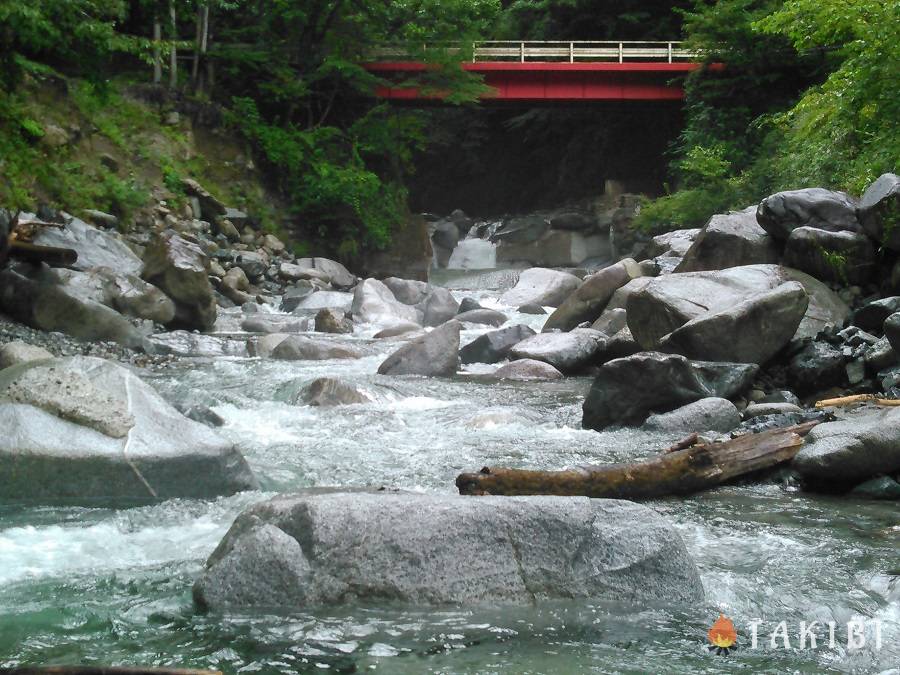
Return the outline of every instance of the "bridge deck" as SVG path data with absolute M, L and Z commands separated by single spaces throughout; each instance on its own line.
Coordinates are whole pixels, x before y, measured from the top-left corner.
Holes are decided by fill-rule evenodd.
M 653 43 L 633 42 L 482 42 L 471 45 L 471 59 L 461 63 L 462 69 L 483 75 L 485 83 L 495 91 L 484 100 L 525 102 L 574 101 L 666 101 L 683 99 L 680 79 L 689 72 L 700 67 L 698 54 L 680 47 L 678 42 Z M 400 80 L 405 76 L 434 67 L 424 61 L 419 61 L 407 50 L 381 48 L 375 52 L 373 62 L 366 64 L 367 69 L 388 79 Z M 377 95 L 387 99 L 411 101 L 423 99 L 439 100 L 441 96 L 423 96 L 417 88 L 402 85 L 379 87 Z M 424 44 L 418 53 L 427 53 L 433 49 L 462 54 L 459 47 L 432 47 Z

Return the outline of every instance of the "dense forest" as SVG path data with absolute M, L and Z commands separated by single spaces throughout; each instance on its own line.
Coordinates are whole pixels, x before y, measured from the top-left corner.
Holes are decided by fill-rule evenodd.
M 896 125 L 900 112 L 895 86 L 900 70 L 900 3 L 869 0 L 699 0 L 673 3 L 581 0 L 416 0 L 369 2 L 346 0 L 0 0 L 0 167 L 6 179 L 0 199 L 8 207 L 31 207 L 37 194 L 70 208 L 86 198 L 124 213 L 146 200 L 146 185 L 103 174 L 84 185 L 74 158 L 53 156 L 40 141 L 45 131 L 29 114 L 29 84 L 77 78 L 76 95 L 87 115 L 119 107 L 119 95 L 130 87 L 155 87 L 180 109 L 206 117 L 242 136 L 285 204 L 297 236 L 345 255 L 387 245 L 393 227 L 405 218 L 412 188 L 414 207 L 452 207 L 453 184 L 480 184 L 497 198 L 470 202 L 484 211 L 539 206 L 541 200 L 563 201 L 597 193 L 605 176 L 642 174 L 667 194 L 642 210 L 641 225 L 655 229 L 700 224 L 716 210 L 746 205 L 772 190 L 816 184 L 857 192 L 879 174 L 894 169 L 900 146 Z M 700 70 L 689 78 L 684 110 L 671 110 L 662 124 L 646 111 L 555 109 L 488 111 L 475 108 L 482 86 L 455 66 L 459 54 L 431 52 L 435 65 L 417 85 L 448 93 L 448 101 L 463 110 L 394 108 L 371 96 L 378 80 L 360 66 L 377 44 L 470 43 L 474 39 L 671 39 L 681 36 L 708 61 L 726 63 L 725 70 Z M 167 185 L 175 188 L 184 166 L 162 167 Z M 634 124 L 655 130 L 637 143 Z M 528 164 L 527 176 L 511 175 L 510 166 Z M 489 164 L 484 158 L 505 155 L 509 164 Z M 492 173 L 508 179 L 484 182 Z

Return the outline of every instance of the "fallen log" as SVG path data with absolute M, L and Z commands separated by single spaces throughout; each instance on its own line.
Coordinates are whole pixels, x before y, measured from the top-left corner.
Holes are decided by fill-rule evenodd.
M 77 261 L 77 252 L 73 249 L 45 246 L 41 246 L 26 242 L 15 240 L 9 240 L 8 256 L 18 260 L 34 263 L 43 262 L 56 267 L 72 265 Z
M 487 467 L 476 473 L 463 473 L 456 478 L 456 485 L 461 495 L 540 495 L 581 496 L 638 500 L 690 494 L 717 486 L 741 476 L 776 466 L 793 458 L 804 443 L 803 438 L 820 421 L 811 421 L 799 425 L 740 436 L 726 441 L 696 445 L 664 454 L 659 457 L 635 463 L 594 466 L 562 471 L 542 471 Z

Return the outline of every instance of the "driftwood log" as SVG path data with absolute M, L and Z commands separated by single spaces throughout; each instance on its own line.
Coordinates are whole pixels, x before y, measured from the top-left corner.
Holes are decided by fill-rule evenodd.
M 476 473 L 463 473 L 456 478 L 456 486 L 462 495 L 542 495 L 581 496 L 638 500 L 695 493 L 730 481 L 740 476 L 771 468 L 792 459 L 803 445 L 803 438 L 819 421 L 812 421 L 803 424 L 746 435 L 725 441 L 666 451 L 659 457 L 636 463 L 592 466 L 562 471 L 542 471 L 487 467 Z
M 0 268 L 4 267 L 11 258 L 36 264 L 44 262 L 51 266 L 68 266 L 74 264 L 77 260 L 77 253 L 74 249 L 37 245 L 29 242 L 37 229 L 44 227 L 60 227 L 59 224 L 36 220 L 20 221 L 18 213 L 11 215 L 6 211 L 0 210 Z
M 880 406 L 884 406 L 888 407 L 895 406 L 900 406 L 900 400 L 896 399 L 886 399 L 877 397 L 873 394 L 858 394 L 854 395 L 844 396 L 838 398 L 826 399 L 816 402 L 815 407 L 819 409 L 827 407 L 835 407 L 870 402 Z

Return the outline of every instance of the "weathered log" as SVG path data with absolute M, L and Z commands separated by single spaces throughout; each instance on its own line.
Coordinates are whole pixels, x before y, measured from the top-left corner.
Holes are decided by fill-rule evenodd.
M 35 263 L 44 262 L 51 266 L 66 266 L 74 264 L 77 260 L 77 252 L 72 249 L 37 245 L 17 240 L 10 240 L 8 244 L 8 251 L 9 257 L 19 260 Z
M 889 407 L 892 406 L 900 406 L 900 400 L 896 399 L 885 399 L 876 397 L 874 394 L 857 394 L 822 400 L 816 402 L 815 408 L 835 407 L 860 403 L 871 402 L 877 405 Z
M 53 666 L 27 666 L 8 668 L 0 668 L 0 675 L 222 675 L 221 671 L 216 671 L 192 669 L 135 667 L 72 666 L 55 665 Z
M 698 445 L 668 453 L 646 461 L 626 464 L 615 464 L 562 471 L 541 471 L 486 467 L 478 473 L 463 473 L 456 478 L 456 485 L 462 495 L 550 495 L 641 500 L 673 495 L 686 495 L 719 485 L 741 476 L 776 466 L 793 458 L 803 444 L 803 438 L 819 421 L 812 421 L 803 424 L 746 435 L 725 441 Z

